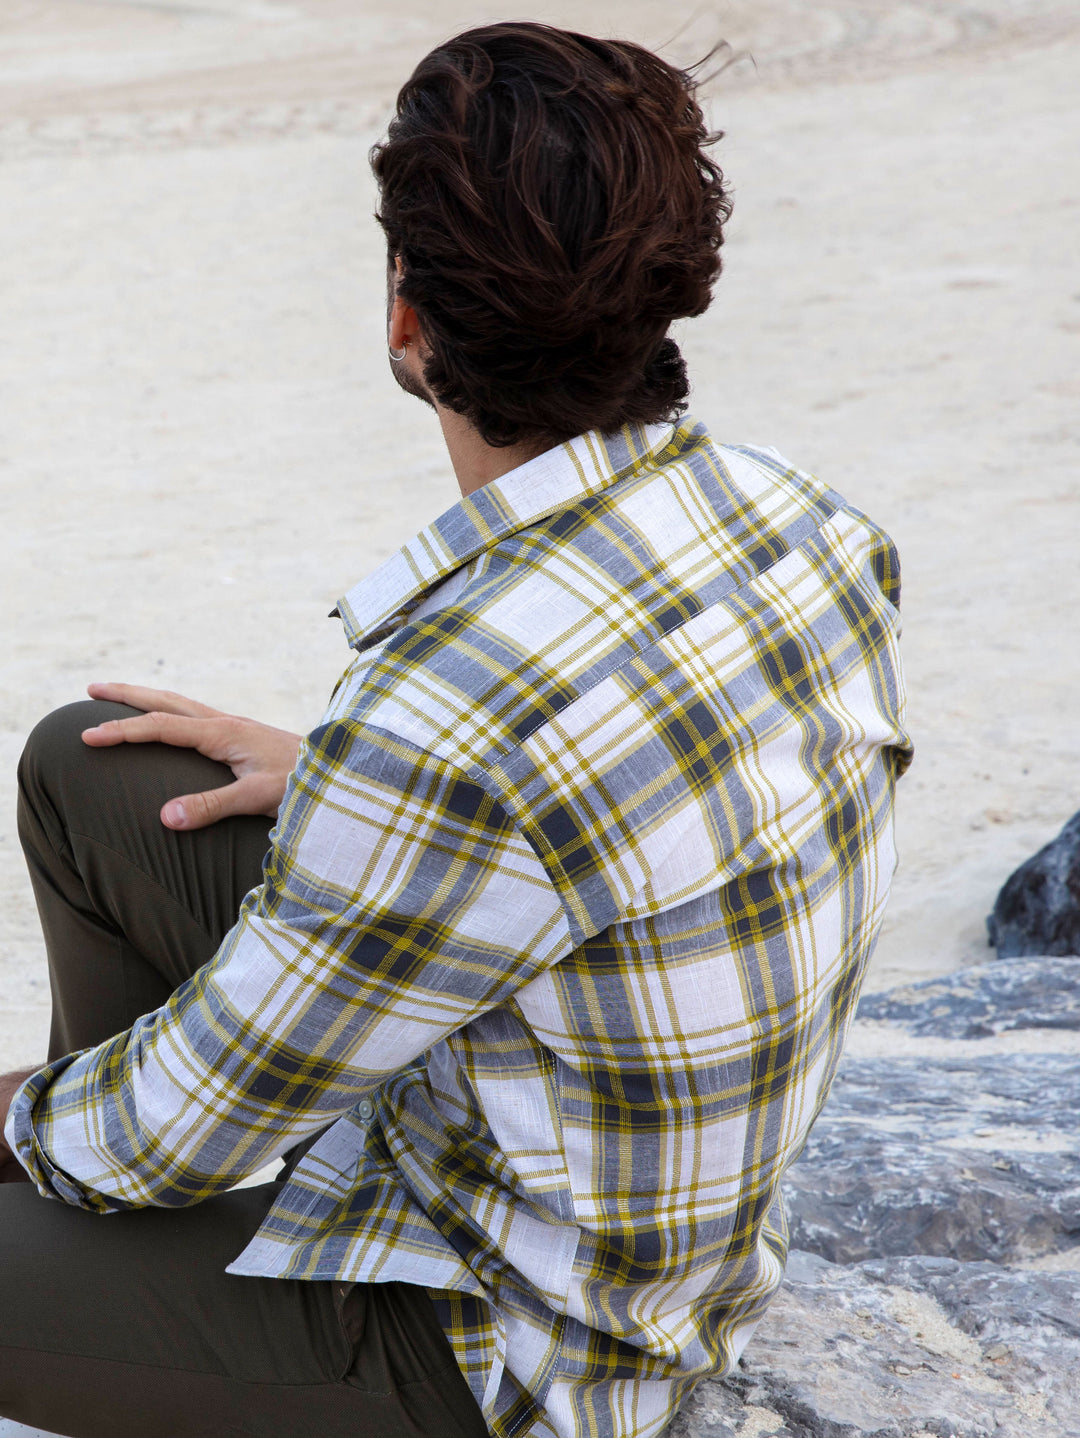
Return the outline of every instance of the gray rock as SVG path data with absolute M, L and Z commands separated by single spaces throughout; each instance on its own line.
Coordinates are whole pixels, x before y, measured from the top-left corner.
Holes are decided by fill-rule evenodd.
M 964 1039 L 976 1039 L 1011 1030 L 1040 1028 L 1080 1030 L 1080 957 L 1041 957 L 1011 959 L 968 968 L 945 977 L 899 987 L 884 993 L 863 995 L 858 1011 L 859 1020 L 889 1021 L 916 1035 Z
M 1080 955 L 1080 816 L 1079 812 L 1064 827 L 1057 837 L 1017 869 L 1004 884 L 987 921 L 989 941 L 997 950 L 999 958 L 1029 955 Z
M 837 1264 L 913 1253 L 971 1260 L 1015 1262 L 1069 1249 L 1080 1240 L 1080 1062 L 1073 1058 L 1040 1054 L 1000 1054 L 968 1059 L 845 1060 L 826 1106 L 798 1163 L 789 1172 L 785 1184 L 792 1243 Z
M 1041 1354 L 1049 1371 L 1069 1355 L 1075 1383 L 1080 1383 L 1080 1270 L 1050 1271 L 1034 1268 L 1020 1270 L 987 1263 L 963 1263 L 954 1260 L 914 1256 L 873 1261 L 860 1265 L 863 1272 L 876 1281 L 930 1294 L 962 1331 L 978 1339 L 985 1352 L 1009 1348 L 1023 1351 L 1031 1358 Z M 1006 1353 L 994 1351 L 991 1356 L 1002 1360 Z M 1076 1416 L 1080 1423 L 1080 1390 Z
M 991 1265 L 912 1257 L 841 1268 L 794 1255 L 783 1290 L 755 1335 L 736 1373 L 727 1380 L 702 1383 L 669 1429 L 670 1438 L 879 1438 L 1076 1438 L 1080 1433 L 1080 1340 L 1074 1324 L 1080 1281 L 1077 1274 L 1021 1273 Z
M 793 1246 L 784 1286 L 730 1378 L 701 1384 L 670 1428 L 670 1438 L 1029 1438 L 1080 1438 L 1080 1058 L 1069 1052 L 1005 1052 L 995 1035 L 1013 1028 L 1080 1028 L 1080 960 L 1041 958 L 991 964 L 863 1000 L 858 1016 L 881 1027 L 881 1058 L 846 1058 L 823 1114 L 785 1184 Z M 888 1028 L 918 1038 L 920 1057 L 889 1057 Z

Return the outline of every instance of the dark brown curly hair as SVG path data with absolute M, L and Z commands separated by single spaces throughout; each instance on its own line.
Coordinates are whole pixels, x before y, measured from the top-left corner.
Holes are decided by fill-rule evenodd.
M 719 250 L 731 208 L 722 173 L 702 148 L 721 136 L 708 134 L 691 77 L 634 43 L 602 40 L 530 22 L 509 22 L 469 30 L 431 51 L 402 88 L 387 139 L 370 154 L 381 197 L 379 215 L 392 257 L 403 263 L 397 293 L 419 314 L 426 346 L 424 381 L 439 402 L 469 420 L 489 444 L 556 443 L 590 429 L 615 430 L 626 422 L 672 420 L 684 411 L 689 386 L 682 354 L 667 332 L 673 320 L 704 312 L 720 267 Z

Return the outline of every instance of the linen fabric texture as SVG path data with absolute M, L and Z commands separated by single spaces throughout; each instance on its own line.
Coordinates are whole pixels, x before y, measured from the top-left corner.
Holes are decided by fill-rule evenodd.
M 6 1135 L 41 1192 L 95 1211 L 191 1205 L 220 1192 L 321 1128 L 232 1274 L 423 1284 L 431 1290 L 456 1356 L 494 1435 L 639 1438 L 658 1433 L 696 1380 L 731 1368 L 781 1281 L 787 1237 L 778 1186 L 825 1099 L 883 913 L 894 864 L 893 785 L 909 759 L 898 651 L 898 561 L 888 536 L 834 492 L 768 450 L 717 445 L 691 421 L 577 437 L 463 499 L 338 603 L 353 659 L 298 757 L 263 871 L 217 954 L 163 1006 L 105 1044 L 52 1064 L 27 1081 L 11 1108 Z

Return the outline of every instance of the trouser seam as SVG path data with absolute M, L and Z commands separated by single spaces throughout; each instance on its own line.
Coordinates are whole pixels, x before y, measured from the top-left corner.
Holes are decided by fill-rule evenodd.
M 42 835 L 47 845 L 61 861 L 66 861 L 68 855 L 73 864 L 74 858 L 66 826 L 60 810 L 37 776 L 32 783 L 25 771 L 28 766 L 25 751 L 19 761 L 16 778 L 17 786 L 17 803 L 19 808 L 24 808 Z M 41 811 L 46 805 L 61 836 L 60 843 L 56 842 L 47 822 Z M 20 830 L 20 839 L 22 826 L 18 821 L 21 816 L 17 814 L 17 826 Z M 35 791 L 32 798 L 31 790 Z
M 347 1373 L 343 1381 L 356 1391 L 369 1393 L 375 1396 L 388 1397 L 429 1383 L 447 1373 L 461 1377 L 460 1367 L 452 1357 L 449 1362 L 432 1371 L 423 1377 L 405 1381 L 387 1389 L 371 1388 L 351 1379 Z
M 94 836 L 71 830 L 71 837 L 80 839 L 101 849 L 131 868 L 187 915 L 193 924 L 213 943 L 216 934 L 210 929 L 168 888 L 154 875 L 150 873 L 141 865 L 106 842 Z

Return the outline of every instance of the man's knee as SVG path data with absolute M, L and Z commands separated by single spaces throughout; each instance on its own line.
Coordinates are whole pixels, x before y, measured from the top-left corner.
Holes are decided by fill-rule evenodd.
M 85 766 L 88 749 L 81 739 L 83 731 L 108 720 L 126 718 L 141 712 L 128 706 L 108 701 L 87 699 L 62 706 L 45 716 L 34 728 L 27 739 L 19 765 L 19 782 L 22 789 L 29 783 L 40 783 L 52 776 Z
M 101 758 L 113 750 L 92 750 L 82 741 L 82 731 L 110 719 L 125 718 L 139 711 L 107 701 L 83 700 L 60 707 L 41 720 L 29 735 L 18 767 L 19 831 L 25 846 L 33 835 L 48 834 L 53 845 L 61 841 L 71 822 L 87 816 L 103 800 L 102 785 L 108 786 L 108 776 L 102 769 Z

